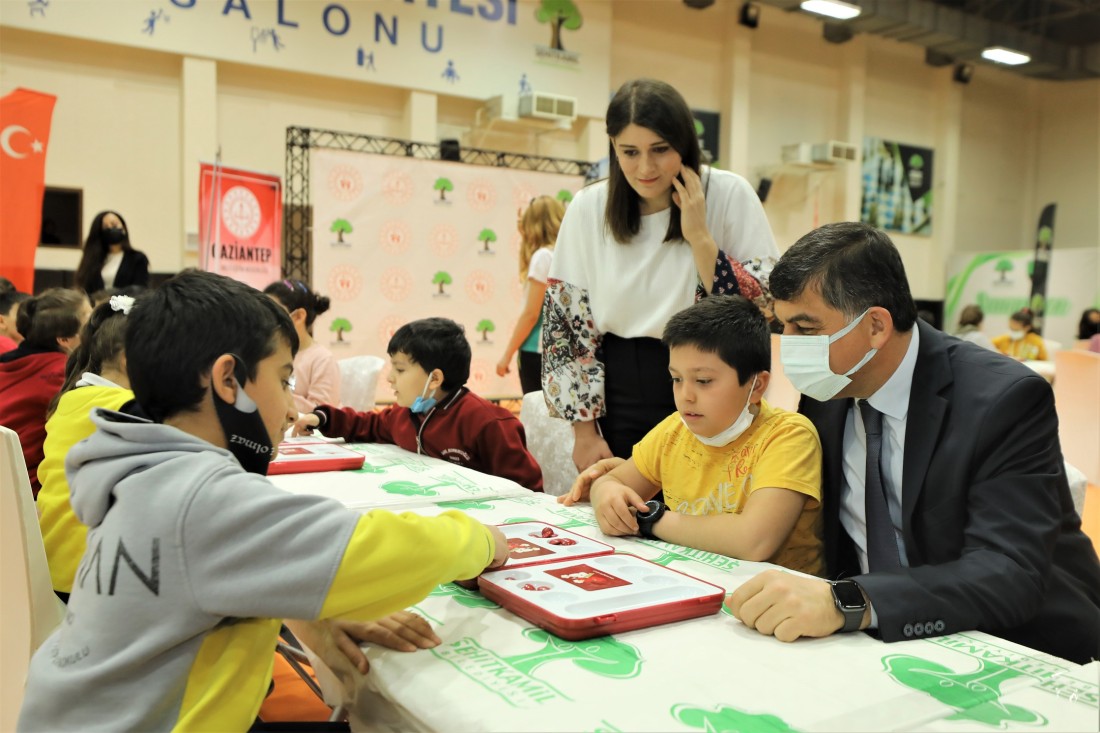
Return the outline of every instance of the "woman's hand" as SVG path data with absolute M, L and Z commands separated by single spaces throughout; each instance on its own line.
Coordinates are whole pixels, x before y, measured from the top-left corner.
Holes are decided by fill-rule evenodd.
M 574 444 L 572 456 L 575 465 L 580 472 L 602 459 L 614 457 L 605 439 L 597 432 L 595 421 L 573 423 L 574 437 Z
M 681 228 L 684 239 L 694 247 L 713 244 L 713 239 L 707 227 L 705 192 L 699 175 L 689 167 L 681 166 L 682 184 L 675 176 L 672 181 L 673 186 L 672 201 L 681 209 Z
M 510 373 L 511 369 L 510 370 L 511 357 L 505 356 L 496 364 L 496 372 L 498 376 L 503 377 Z

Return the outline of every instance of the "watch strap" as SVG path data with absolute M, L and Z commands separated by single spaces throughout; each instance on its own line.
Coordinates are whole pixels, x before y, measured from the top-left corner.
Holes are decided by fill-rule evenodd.
M 650 511 L 644 514 L 638 514 L 636 518 L 639 526 L 639 535 L 645 538 L 657 540 L 658 538 L 653 532 L 653 527 L 660 519 L 668 508 L 664 503 L 656 500 L 651 500 L 645 503 Z

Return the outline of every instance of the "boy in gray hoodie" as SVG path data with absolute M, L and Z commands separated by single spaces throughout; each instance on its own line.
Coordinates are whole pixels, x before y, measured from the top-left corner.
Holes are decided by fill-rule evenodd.
M 298 338 L 283 308 L 250 287 L 213 274 L 187 270 L 137 303 L 130 315 L 125 351 L 135 402 L 121 412 L 93 410 L 97 432 L 71 450 L 66 461 L 74 512 L 89 527 L 88 546 L 77 573 L 66 617 L 31 660 L 19 731 L 104 730 L 248 730 L 270 685 L 272 652 L 282 619 L 377 619 L 424 598 L 437 583 L 476 577 L 484 568 L 502 565 L 508 548 L 499 532 L 455 511 L 431 518 L 378 511 L 360 515 L 331 500 L 288 494 L 272 486 L 263 475 L 283 433 L 296 416 L 290 384 Z

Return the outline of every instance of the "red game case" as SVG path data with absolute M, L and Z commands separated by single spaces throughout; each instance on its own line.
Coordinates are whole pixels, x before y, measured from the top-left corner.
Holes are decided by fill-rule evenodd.
M 719 610 L 726 592 L 721 587 L 629 554 L 614 554 L 565 560 L 549 564 L 504 568 L 484 573 L 477 579 L 481 593 L 522 618 L 564 639 L 575 640 L 616 633 L 713 614 Z
M 615 548 L 607 544 L 544 522 L 536 521 L 529 521 L 497 525 L 508 541 L 510 552 L 507 564 L 508 568 L 517 568 L 554 562 L 613 553 Z
M 361 468 L 365 461 L 365 456 L 341 445 L 328 442 L 307 443 L 295 441 L 280 444 L 278 455 L 268 466 L 268 475 L 276 475 L 296 473 L 348 470 Z

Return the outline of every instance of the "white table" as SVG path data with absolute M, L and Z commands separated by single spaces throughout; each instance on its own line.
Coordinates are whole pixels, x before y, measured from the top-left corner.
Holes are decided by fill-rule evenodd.
M 320 672 L 326 689 L 349 705 L 354 729 L 410 731 L 728 731 L 1033 730 L 1099 730 L 1097 666 L 1086 668 L 976 631 L 888 645 L 860 632 L 785 644 L 748 629 L 727 613 L 574 643 L 560 640 L 474 593 L 447 584 L 413 608 L 431 621 L 444 643 L 435 649 L 410 653 L 370 648 L 372 671 L 365 679 L 346 669 Z M 648 540 L 603 537 L 588 505 L 567 508 L 540 494 L 466 500 L 459 506 L 486 524 L 531 519 L 552 523 L 724 587 L 728 592 L 768 566 Z M 430 515 L 455 507 L 418 504 L 408 509 Z
M 336 499 L 348 507 L 358 509 L 385 508 L 532 494 L 529 490 L 507 479 L 488 475 L 442 460 L 409 452 L 390 444 L 349 444 L 345 446 L 366 455 L 364 466 L 359 470 L 276 475 L 269 477 L 273 484 L 291 493 L 308 494 Z

